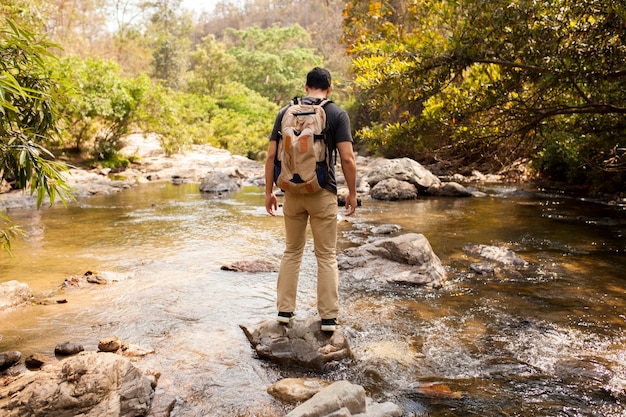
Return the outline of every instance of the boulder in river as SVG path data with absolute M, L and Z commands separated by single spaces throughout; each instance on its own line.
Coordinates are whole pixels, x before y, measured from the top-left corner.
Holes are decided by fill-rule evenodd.
M 370 191 L 370 195 L 373 199 L 385 201 L 412 200 L 418 198 L 418 191 L 416 186 L 406 181 L 401 181 L 394 178 L 387 178 L 377 183 Z
M 441 184 L 440 179 L 431 172 L 416 161 L 405 157 L 406 158 L 388 159 L 380 159 L 375 161 L 369 165 L 366 175 L 367 180 L 371 187 L 386 179 L 393 178 L 399 181 L 404 181 L 414 185 L 418 191 L 424 191 L 432 186 Z
M 0 352 L 0 371 L 7 369 L 12 366 L 19 362 L 21 358 L 21 352 L 17 351 L 9 351 L 7 352 Z
M 12 279 L 11 281 L 0 283 L 0 311 L 4 311 L 30 302 L 33 295 L 32 291 L 28 285 Z
M 241 188 L 242 182 L 241 175 L 236 171 L 231 170 L 230 172 L 226 170 L 217 170 L 204 177 L 201 181 L 199 188 L 200 192 L 217 194 L 237 191 Z
M 522 259 L 514 252 L 506 248 L 480 244 L 468 243 L 462 248 L 465 253 L 470 255 L 477 256 L 484 259 L 497 262 L 504 265 L 518 267 L 524 267 L 528 266 L 528 262 Z
M 67 356 L 76 354 L 80 352 L 84 351 L 84 347 L 79 343 L 68 341 L 58 343 L 54 350 L 55 355 L 63 356 Z
M 352 270 L 353 277 L 371 280 L 381 280 L 387 283 L 414 285 L 424 285 L 436 288 L 442 287 L 446 279 L 446 272 L 439 258 L 433 251 L 428 241 L 424 235 L 415 233 L 407 233 L 391 238 L 378 240 L 358 247 L 347 249 L 338 256 L 339 268 L 343 270 Z
M 398 406 L 390 402 L 382 403 L 377 403 L 366 397 L 365 391 L 363 387 L 346 381 L 337 381 L 313 396 L 312 398 L 297 407 L 287 414 L 287 417 L 388 417 L 402 416 L 404 411 Z
M 426 192 L 428 195 L 444 197 L 470 197 L 474 196 L 474 193 L 462 185 L 458 183 L 454 182 L 448 182 L 438 185 L 434 185 L 428 188 Z

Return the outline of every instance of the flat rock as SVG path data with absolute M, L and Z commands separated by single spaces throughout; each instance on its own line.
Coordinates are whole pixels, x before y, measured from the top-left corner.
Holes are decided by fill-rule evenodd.
M 274 320 L 265 321 L 253 326 L 239 325 L 243 331 L 260 358 L 282 365 L 292 365 L 315 369 L 322 369 L 329 363 L 352 358 L 352 354 L 348 343 L 342 331 L 338 330 L 334 332 L 321 332 L 320 327 L 320 320 L 312 317 L 307 319 L 295 319 L 287 325 L 281 324 Z
M 269 261 L 261 259 L 254 260 L 237 261 L 227 265 L 223 265 L 220 270 L 224 270 L 238 272 L 248 272 L 252 273 L 263 272 L 274 272 L 278 271 L 278 265 Z

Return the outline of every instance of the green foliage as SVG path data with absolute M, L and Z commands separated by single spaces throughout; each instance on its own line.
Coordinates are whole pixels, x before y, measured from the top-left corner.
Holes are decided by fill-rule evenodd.
M 345 38 L 353 58 L 355 78 L 359 93 L 367 107 L 369 120 L 375 128 L 361 133 L 375 151 L 390 152 L 382 146 L 404 144 L 393 148 L 406 152 L 406 144 L 415 143 L 413 155 L 426 148 L 448 157 L 461 157 L 465 163 L 477 162 L 506 164 L 516 157 L 532 155 L 539 158 L 537 165 L 543 174 L 579 182 L 601 183 L 618 173 L 622 177 L 626 169 L 624 144 L 620 142 L 626 127 L 626 67 L 626 23 L 623 6 L 602 0 L 508 1 L 464 0 L 460 1 L 436 0 L 422 2 L 394 1 L 355 1 L 349 2 L 346 12 Z
M 190 56 L 191 69 L 187 74 L 187 91 L 196 94 L 206 94 L 211 95 L 214 93 L 217 86 L 230 77 L 237 67 L 237 62 L 232 56 L 226 53 L 226 49 L 224 44 L 216 41 L 214 35 L 208 35 L 202 39 Z
M 273 123 L 278 107 L 259 94 L 237 83 L 228 83 L 222 86 L 217 96 L 220 109 L 211 123 L 214 129 L 214 137 L 220 147 L 228 150 L 232 153 L 246 156 L 251 159 L 259 159 L 266 150 Z
M 62 107 L 66 124 L 62 135 L 68 140 L 72 140 L 77 151 L 87 144 L 92 145 L 91 149 L 95 160 L 113 160 L 121 145 L 121 139 L 130 132 L 132 127 L 138 120 L 137 111 L 145 94 L 151 87 L 147 77 L 141 76 L 134 79 L 124 78 L 118 65 L 114 62 L 95 59 L 83 60 L 73 55 L 62 60 L 58 68 L 59 73 L 73 80 L 75 90 L 66 106 Z
M 210 123 L 211 119 L 217 108 L 216 100 L 210 97 L 175 91 L 163 86 L 156 85 L 150 89 L 139 111 L 139 125 L 143 131 L 157 134 L 166 153 L 172 154 L 189 149 L 192 144 L 209 143 L 213 133 L 213 128 Z
M 57 131 L 57 113 L 55 105 L 60 99 L 62 90 L 58 81 L 51 77 L 47 69 L 53 57 L 49 52 L 52 45 L 36 34 L 7 20 L 0 28 L 0 180 L 10 179 L 15 187 L 24 189 L 30 187 L 30 194 L 37 193 L 37 207 L 41 206 L 47 194 L 51 205 L 58 196 L 63 202 L 72 197 L 71 190 L 64 180 L 62 173 L 68 169 L 65 165 L 52 161 L 53 156 L 44 146 Z M 0 217 L 0 250 L 10 253 L 11 239 L 23 233 L 20 228 L 13 225 L 3 213 Z
M 11 255 L 11 245 L 12 241 L 17 237 L 25 235 L 25 232 L 18 226 L 12 223 L 8 217 L 2 213 L 0 213 L 0 252 L 4 252 Z
M 187 57 L 191 42 L 189 38 L 192 27 L 191 16 L 187 13 L 179 13 L 181 0 L 157 0 L 153 2 L 154 12 L 151 17 L 147 35 L 152 46 L 153 54 L 154 77 L 162 82 L 167 86 L 175 89 L 181 87 L 184 74 L 187 69 Z
M 244 155 L 255 160 L 266 147 L 272 124 L 273 118 L 278 110 L 277 106 L 258 94 L 237 83 L 227 83 L 216 87 L 215 97 L 204 96 L 173 91 L 164 87 L 154 87 L 147 96 L 141 110 L 140 125 L 144 131 L 158 134 L 165 151 L 171 154 L 189 149 L 193 144 L 210 144 L 216 147 L 226 149 L 235 154 Z
M 31 194 L 37 192 L 37 205 L 40 206 L 46 194 L 53 203 L 57 196 L 63 201 L 70 196 L 70 190 L 63 179 L 62 172 L 67 169 L 64 165 L 50 160 L 54 157 L 44 146 L 57 131 L 57 116 L 56 103 L 61 100 L 59 83 L 48 72 L 52 57 L 48 51 L 52 45 L 40 37 L 24 28 L 19 28 L 8 20 L 5 27 L 0 27 L 0 179 L 11 178 L 18 188 L 26 188 L 30 185 Z
M 302 92 L 307 72 L 315 66 L 321 65 L 323 58 L 315 54 L 309 34 L 299 24 L 288 27 L 275 26 L 265 29 L 254 27 L 242 30 L 231 29 L 227 31 L 228 41 L 227 53 L 233 57 L 237 63 L 229 79 L 240 82 L 250 89 L 257 92 L 275 103 L 286 103 L 294 96 Z

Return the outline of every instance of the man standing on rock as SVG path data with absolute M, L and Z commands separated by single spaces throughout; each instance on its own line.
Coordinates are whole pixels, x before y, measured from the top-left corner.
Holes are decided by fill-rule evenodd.
M 283 204 L 286 244 L 278 275 L 277 286 L 277 294 L 278 322 L 288 323 L 293 319 L 296 306 L 297 288 L 301 262 L 306 241 L 306 228 L 309 221 L 314 241 L 314 250 L 317 261 L 317 306 L 321 321 L 321 331 L 336 331 L 339 308 L 338 285 L 338 267 L 336 257 L 337 223 L 338 205 L 335 169 L 336 149 L 340 157 L 342 169 L 348 189 L 348 195 L 345 202 L 346 216 L 352 215 L 357 207 L 356 186 L 356 163 L 353 147 L 349 117 L 345 111 L 330 101 L 324 107 L 326 118 L 326 142 L 330 152 L 330 172 L 326 183 L 321 190 L 313 193 L 298 193 L 285 190 Z M 265 206 L 268 213 L 274 217 L 278 206 L 274 191 L 275 159 L 281 134 L 281 123 L 288 106 L 280 110 L 276 118 L 271 136 L 265 168 Z M 302 104 L 319 104 L 331 94 L 331 76 L 328 70 L 316 67 L 308 73 L 305 86 L 306 96 L 300 100 Z

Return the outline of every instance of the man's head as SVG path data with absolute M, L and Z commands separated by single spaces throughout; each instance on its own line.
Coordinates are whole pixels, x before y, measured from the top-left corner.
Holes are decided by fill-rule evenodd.
M 308 87 L 311 89 L 322 90 L 328 90 L 331 86 L 331 75 L 329 71 L 323 68 L 315 67 L 307 74 L 306 85 Z

